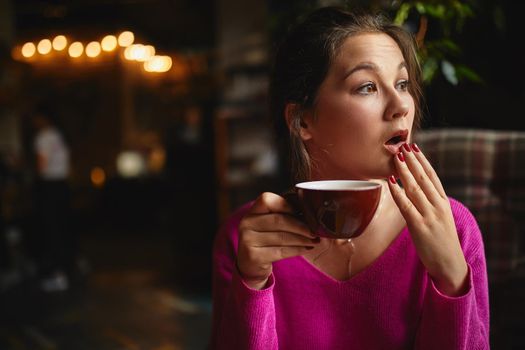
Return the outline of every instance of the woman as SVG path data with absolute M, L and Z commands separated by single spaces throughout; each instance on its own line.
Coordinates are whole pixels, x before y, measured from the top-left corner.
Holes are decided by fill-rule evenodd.
M 417 145 L 409 143 L 420 118 L 420 73 L 411 36 L 402 29 L 378 17 L 351 14 L 334 8 L 325 8 L 314 12 L 288 35 L 277 54 L 271 85 L 272 112 L 280 135 L 288 137 L 295 180 L 359 179 L 381 181 L 383 194 L 377 214 L 361 236 L 353 240 L 355 245 L 351 271 L 347 268 L 351 253 L 346 242 L 318 238 L 300 221 L 293 217 L 293 208 L 278 194 L 266 193 L 234 213 L 216 237 L 214 252 L 214 301 L 213 348 L 225 349 L 487 349 L 489 328 L 487 279 L 482 238 L 474 217 L 461 203 L 447 197 L 435 172 Z

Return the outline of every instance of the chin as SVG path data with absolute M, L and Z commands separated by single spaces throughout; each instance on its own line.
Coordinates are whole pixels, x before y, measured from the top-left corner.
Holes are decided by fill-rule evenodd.
M 381 170 L 377 172 L 375 176 L 372 178 L 381 179 L 387 179 L 392 175 L 393 175 L 397 178 L 399 177 L 398 172 L 395 166 L 394 161 L 392 158 L 388 163 L 384 164 L 384 165 Z

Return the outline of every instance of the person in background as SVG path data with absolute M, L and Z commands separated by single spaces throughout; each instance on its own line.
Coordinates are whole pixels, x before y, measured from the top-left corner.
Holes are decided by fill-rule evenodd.
M 37 259 L 39 263 L 39 270 L 42 276 L 41 286 L 44 291 L 50 292 L 67 290 L 73 273 L 76 259 L 75 238 L 69 227 L 70 197 L 70 190 L 68 180 L 70 169 L 70 152 L 62 134 L 57 128 L 53 120 L 54 115 L 50 107 L 46 105 L 39 105 L 33 116 L 32 122 L 36 132 L 34 139 L 34 150 L 36 158 L 36 166 L 37 178 L 35 186 L 35 210 L 37 223 L 36 227 L 40 250 Z
M 355 250 L 348 249 L 348 241 L 317 237 L 296 217 L 290 204 L 279 194 L 264 193 L 234 213 L 217 234 L 214 249 L 212 349 L 391 349 L 465 349 L 489 349 L 489 313 L 487 275 L 482 237 L 475 219 L 465 206 L 447 196 L 435 171 L 412 139 L 420 119 L 421 73 L 412 36 L 403 29 L 376 15 L 350 13 L 334 8 L 323 8 L 315 11 L 289 33 L 277 52 L 270 84 L 271 111 L 278 135 L 286 140 L 290 151 L 295 182 L 319 180 L 371 180 L 381 183 L 383 192 L 377 213 L 362 235 L 354 239 Z M 352 256 L 352 270 L 347 268 Z

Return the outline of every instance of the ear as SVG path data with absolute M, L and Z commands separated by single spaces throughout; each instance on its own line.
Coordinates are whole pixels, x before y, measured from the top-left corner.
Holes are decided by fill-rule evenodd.
M 311 131 L 308 129 L 309 119 L 307 115 L 308 113 L 304 111 L 300 105 L 296 103 L 287 103 L 284 112 L 286 121 L 288 128 L 291 132 L 297 133 L 301 138 L 304 141 L 310 140 L 312 137 Z

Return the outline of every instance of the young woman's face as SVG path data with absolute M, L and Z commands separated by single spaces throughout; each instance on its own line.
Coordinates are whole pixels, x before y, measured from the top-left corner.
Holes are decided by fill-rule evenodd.
M 399 147 L 410 139 L 414 117 L 415 107 L 414 100 L 408 90 L 409 77 L 403 56 L 396 42 L 386 34 L 376 33 L 367 33 L 348 38 L 341 47 L 320 87 L 315 106 L 311 112 L 307 112 L 303 118 L 304 123 L 300 133 L 312 160 L 312 175 L 314 179 L 369 179 L 386 178 L 395 172 L 393 158 Z

